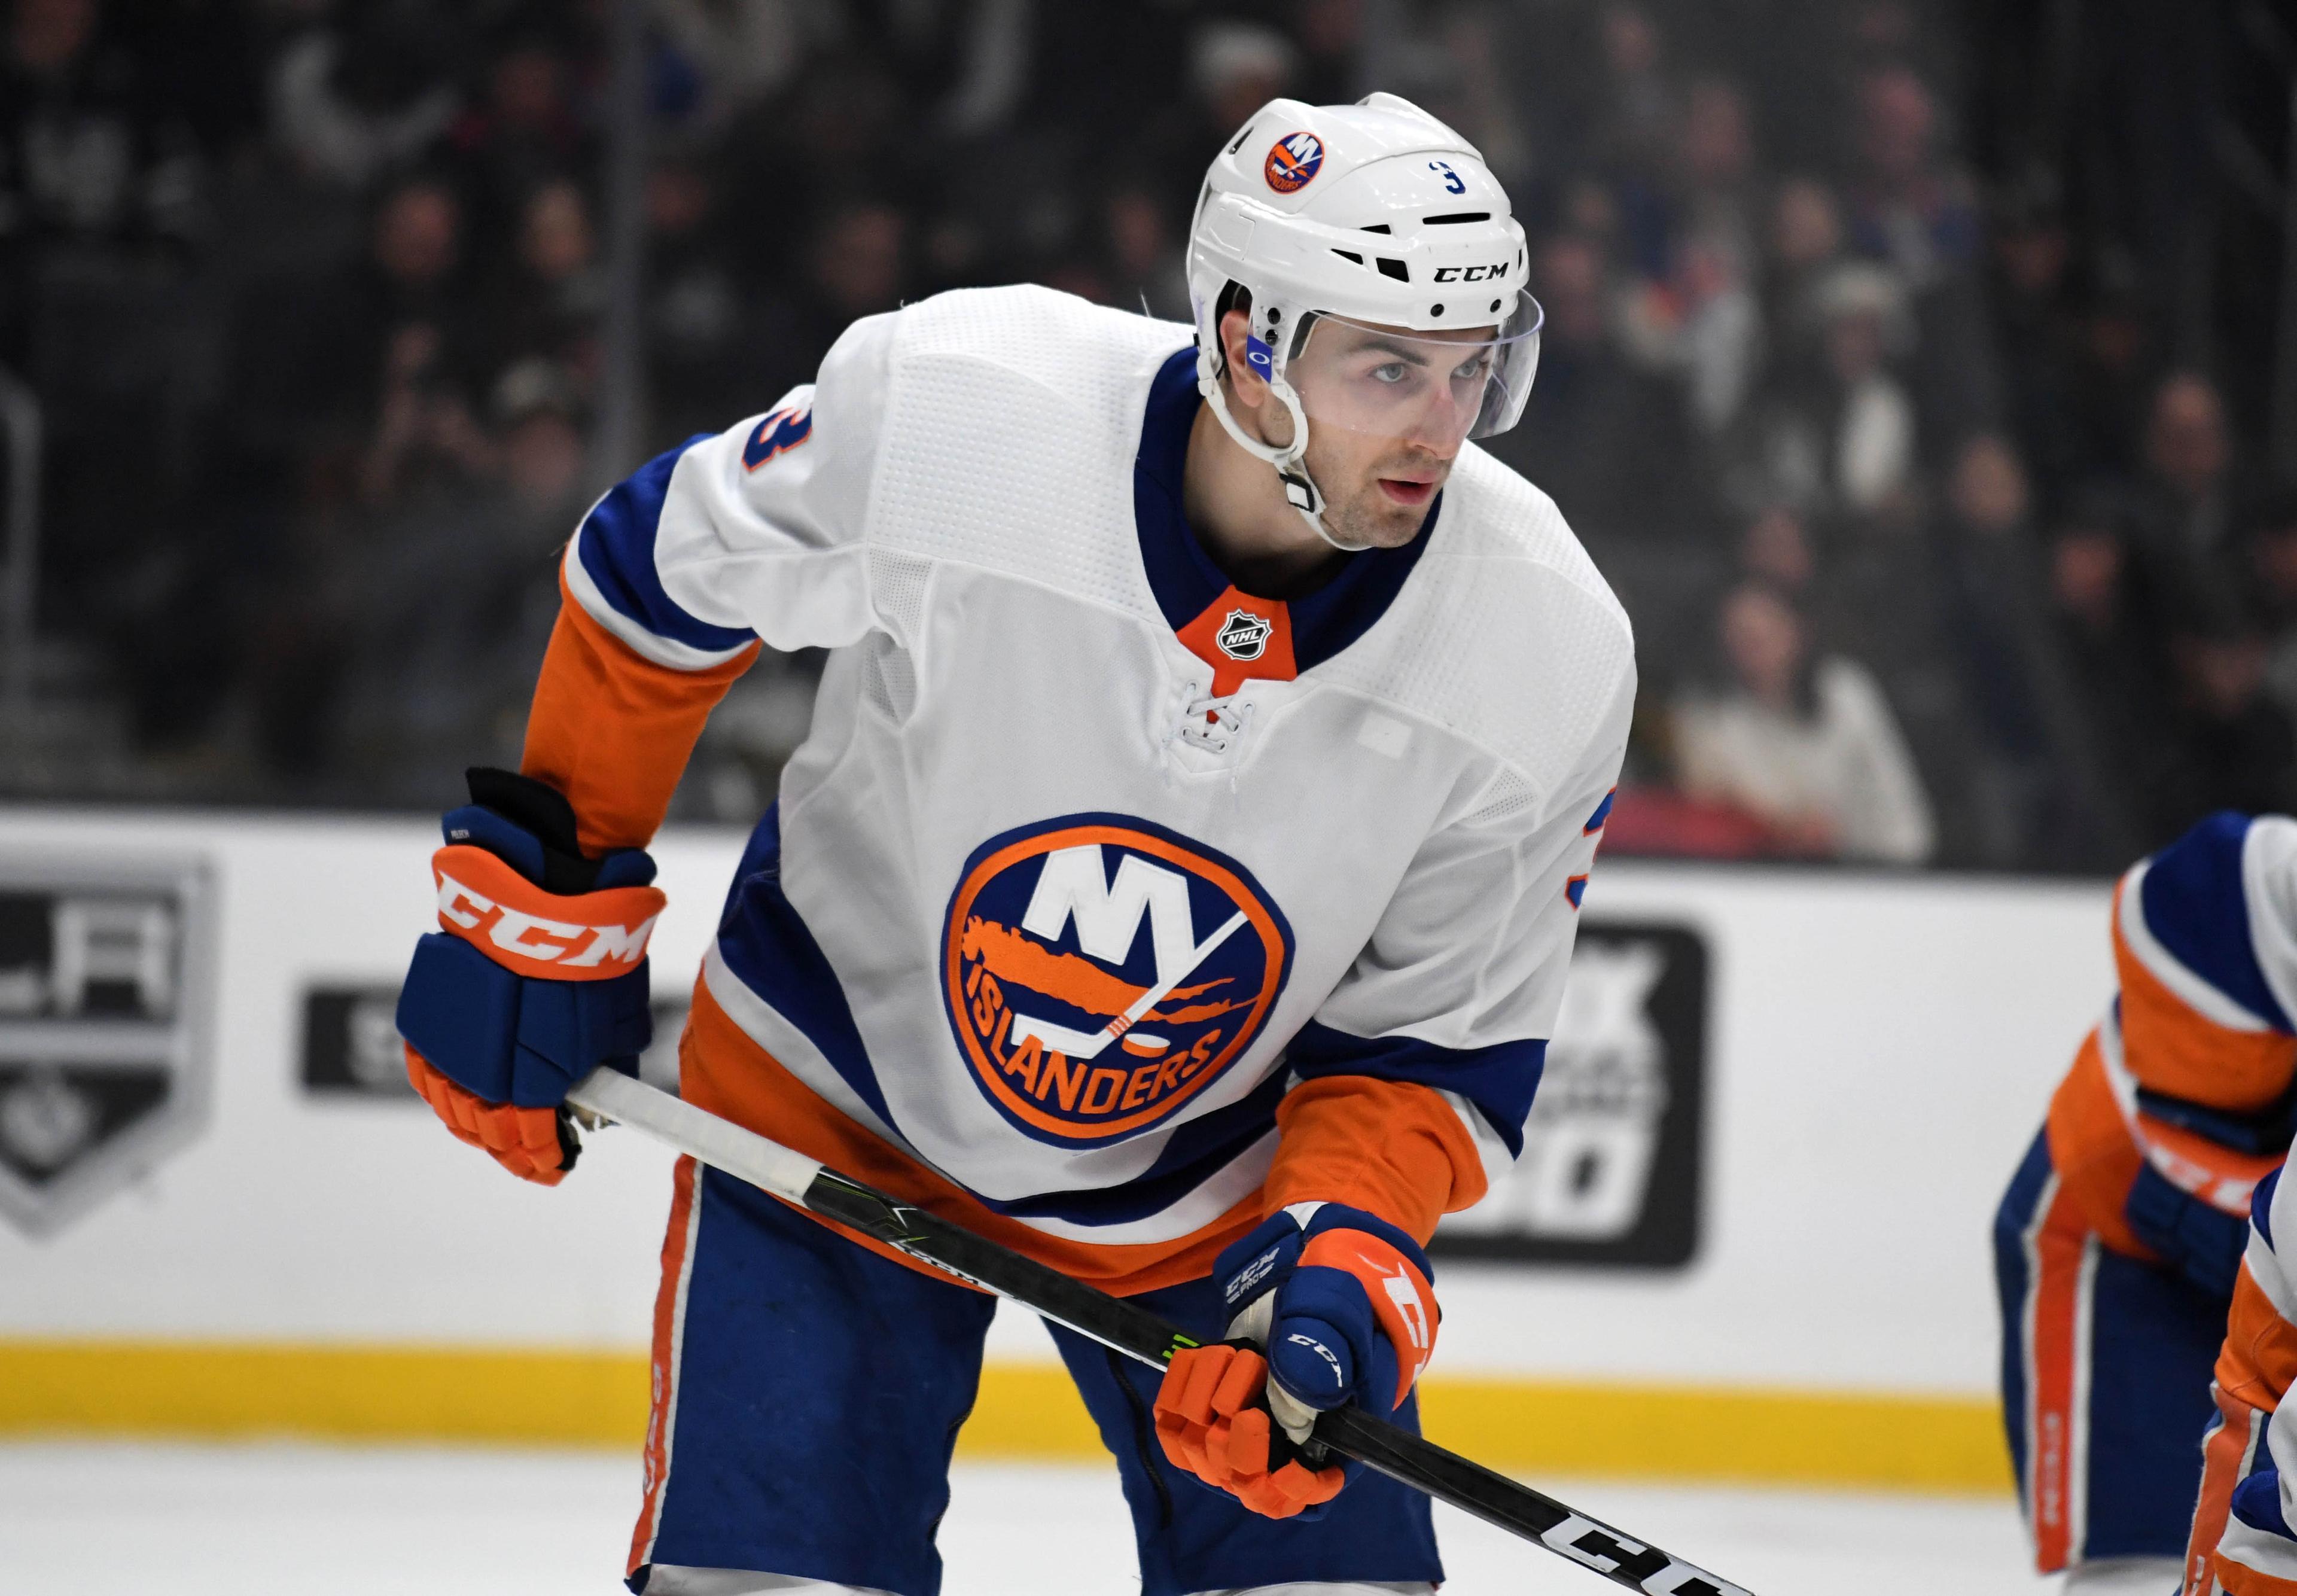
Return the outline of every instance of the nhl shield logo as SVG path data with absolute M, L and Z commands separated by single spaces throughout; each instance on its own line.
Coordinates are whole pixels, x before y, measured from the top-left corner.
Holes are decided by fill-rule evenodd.
M 1215 634 L 1215 645 L 1224 654 L 1240 661 L 1258 660 L 1265 650 L 1273 624 L 1271 619 L 1239 609 L 1231 609 Z
M 215 951 L 214 897 L 205 865 L 195 859 L 134 859 L 0 852 L 0 1214 L 28 1234 L 47 1235 L 91 1209 L 198 1132 L 209 1100 Z
M 945 921 L 943 979 L 949 1021 L 977 1088 L 1011 1124 L 1036 1139 L 1071 1147 L 1099 1145 L 1142 1132 L 1169 1119 L 1228 1070 L 1260 1035 L 1288 976 L 1294 940 L 1280 910 L 1241 866 L 1180 835 L 1127 816 L 1075 814 L 1007 833 L 976 850 L 961 876 Z

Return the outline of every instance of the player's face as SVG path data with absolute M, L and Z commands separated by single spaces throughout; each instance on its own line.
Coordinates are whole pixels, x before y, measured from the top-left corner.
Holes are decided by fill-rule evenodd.
M 1494 366 L 1493 327 L 1428 333 L 1327 319 L 1319 320 L 1286 372 L 1310 422 L 1305 466 L 1328 501 L 1323 518 L 1333 532 L 1350 544 L 1395 547 L 1412 541 L 1482 411 Z

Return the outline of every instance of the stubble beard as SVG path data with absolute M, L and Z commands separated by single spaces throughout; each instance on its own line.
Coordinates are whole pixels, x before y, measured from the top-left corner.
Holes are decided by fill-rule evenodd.
M 1407 467 L 1424 463 L 1389 458 L 1364 470 L 1346 498 L 1328 495 L 1321 516 L 1325 527 L 1338 540 L 1352 547 L 1395 548 L 1411 543 L 1427 519 L 1434 502 L 1415 507 L 1398 505 L 1389 498 L 1379 485 L 1385 466 Z M 1311 476 L 1320 486 L 1333 479 L 1318 470 L 1313 433 L 1306 465 Z

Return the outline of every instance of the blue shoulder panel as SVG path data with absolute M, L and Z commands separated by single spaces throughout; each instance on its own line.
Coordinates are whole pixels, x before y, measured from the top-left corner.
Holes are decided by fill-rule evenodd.
M 662 587 L 655 561 L 655 541 L 674 467 L 685 452 L 712 435 L 700 433 L 650 461 L 605 495 L 589 512 L 577 535 L 577 552 L 584 569 L 613 610 L 656 636 L 710 653 L 740 648 L 753 639 L 752 631 L 706 624 L 677 605 Z
M 2147 926 L 2163 947 L 2185 967 L 2285 1034 L 2295 1030 L 2265 980 L 2251 940 L 2242 869 L 2243 850 L 2251 820 L 2229 810 L 2207 818 L 2152 859 L 2142 884 L 2142 909 Z
M 812 934 L 782 889 L 778 804 L 768 806 L 738 866 L 720 927 L 718 946 L 729 971 L 813 1043 L 841 1077 L 885 1124 L 897 1129 L 838 980 Z
M 1291 1070 L 1305 1080 L 1332 1075 L 1360 1075 L 1405 1082 L 1459 1093 L 1475 1106 L 1515 1156 L 1522 1153 L 1523 1128 L 1544 1071 L 1546 1041 L 1519 1041 L 1466 1049 L 1452 1049 L 1408 1037 L 1361 1039 L 1312 1021 L 1293 1039 L 1286 1057 Z

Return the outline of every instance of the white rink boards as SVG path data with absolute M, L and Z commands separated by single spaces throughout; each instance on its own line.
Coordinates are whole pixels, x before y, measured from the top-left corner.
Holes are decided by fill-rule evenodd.
M 1657 926 L 1703 947 L 1705 1067 L 1695 1245 L 1681 1265 L 1657 1269 L 1445 1261 L 1439 1276 L 1446 1319 L 1430 1380 L 1451 1376 L 1577 1392 L 1598 1411 L 1612 1386 L 1672 1405 L 1683 1393 L 1928 1402 L 1947 1438 L 1905 1468 L 1844 1476 L 1834 1460 L 1874 1457 L 1866 1418 L 1838 1406 L 1825 1452 L 1723 1468 L 1728 1478 L 1886 1480 L 1998 1490 L 2007 1480 L 1987 1403 L 1996 1355 L 1988 1244 L 1990 1213 L 2084 1029 L 2111 993 L 2106 886 L 1614 861 L 1600 864 L 1585 909 L 1589 928 Z M 86 1212 L 39 1238 L 0 1222 L 0 1384 L 62 1349 L 250 1349 L 285 1359 L 327 1349 L 603 1353 L 637 1403 L 666 1199 L 669 1156 L 624 1131 L 601 1137 L 573 1179 L 554 1191 L 520 1184 L 447 1136 L 413 1098 L 310 1090 L 306 1005 L 322 989 L 391 990 L 431 913 L 426 860 L 437 833 L 424 822 L 0 810 L 0 859 L 198 857 L 211 873 L 220 915 L 210 1109 L 193 1138 L 154 1164 L 124 1170 Z M 658 996 L 691 986 L 741 843 L 736 833 L 671 833 L 656 848 L 671 903 L 654 944 Z M 73 1394 L 18 1405 L 0 1388 L 0 1433 L 72 1431 Z M 1050 1345 L 1025 1316 L 1000 1314 L 991 1353 L 1003 1364 L 1045 1365 Z M 396 1434 L 372 1422 L 309 1422 L 273 1409 L 263 1426 L 307 1435 Z M 163 1433 L 216 1436 L 234 1427 L 180 1413 L 155 1424 Z M 281 1382 L 244 1370 L 202 1412 Z M 1610 1460 L 1520 1452 L 1519 1463 L 1610 1468 Z M 93 1427 L 136 1432 L 136 1404 L 122 1398 Z M 637 1421 L 617 1415 L 588 1439 L 614 1440 Z M 412 1425 L 408 1440 L 477 1434 Z

